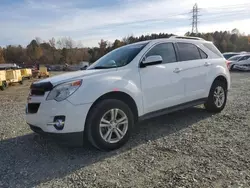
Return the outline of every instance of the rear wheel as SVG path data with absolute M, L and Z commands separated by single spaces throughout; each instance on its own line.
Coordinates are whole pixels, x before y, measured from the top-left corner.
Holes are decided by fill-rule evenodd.
M 227 96 L 227 87 L 225 83 L 219 80 L 216 80 L 213 84 L 210 90 L 209 96 L 206 103 L 204 105 L 207 111 L 212 112 L 221 112 L 224 108 L 226 104 Z
M 2 86 L 0 86 L 0 88 L 2 91 L 6 89 L 7 85 L 7 83 L 6 82 L 2 82 Z
M 89 113 L 90 113 L 87 119 L 86 125 L 86 129 L 85 133 L 90 143 L 97 148 L 101 150 L 107 151 L 117 149 L 124 145 L 128 141 L 134 122 L 134 118 L 132 112 L 128 106 L 123 102 L 119 100 L 112 99 L 108 99 L 102 101 L 95 105 Z

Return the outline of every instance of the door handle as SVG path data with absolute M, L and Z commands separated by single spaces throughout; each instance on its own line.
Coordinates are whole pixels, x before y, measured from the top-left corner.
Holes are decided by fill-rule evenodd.
M 204 66 L 210 66 L 212 64 L 207 62 L 206 62 L 205 61 Z
M 175 68 L 173 72 L 176 73 L 182 72 L 181 71 L 181 69 L 179 68 Z

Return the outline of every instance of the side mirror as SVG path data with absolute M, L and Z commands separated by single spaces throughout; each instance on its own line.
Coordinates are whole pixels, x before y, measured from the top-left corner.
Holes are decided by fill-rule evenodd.
M 161 64 L 163 61 L 162 57 L 159 55 L 151 55 L 153 56 L 148 56 L 145 60 L 140 63 L 140 66 L 141 68 L 152 65 Z

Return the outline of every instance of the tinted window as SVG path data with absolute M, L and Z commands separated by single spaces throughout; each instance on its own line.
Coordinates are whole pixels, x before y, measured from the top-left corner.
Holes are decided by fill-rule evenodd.
M 163 44 L 159 44 L 154 47 L 147 53 L 146 57 L 153 55 L 160 55 L 163 59 L 163 63 L 167 63 L 176 62 L 177 60 L 173 44 L 171 43 L 161 43 Z
M 202 59 L 206 59 L 208 57 L 207 54 L 200 49 L 199 48 L 200 54 Z
M 198 48 L 195 45 L 187 43 L 177 43 L 179 51 L 180 59 L 180 61 L 185 61 L 192 60 L 201 59 L 200 53 Z

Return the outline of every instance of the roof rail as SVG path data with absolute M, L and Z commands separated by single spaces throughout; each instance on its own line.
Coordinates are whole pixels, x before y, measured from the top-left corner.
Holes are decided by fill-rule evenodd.
M 169 38 L 176 39 L 185 39 L 198 40 L 205 40 L 202 38 L 196 37 L 182 36 L 172 36 Z

